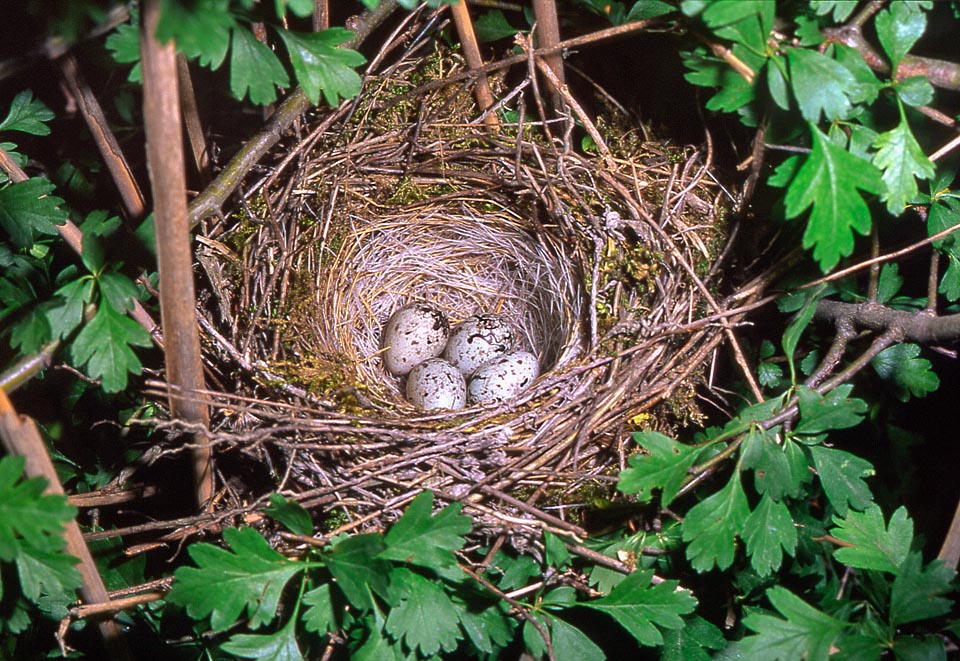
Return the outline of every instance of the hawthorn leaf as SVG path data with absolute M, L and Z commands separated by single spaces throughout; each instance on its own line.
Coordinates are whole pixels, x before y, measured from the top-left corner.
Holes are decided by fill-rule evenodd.
M 12 562 L 23 544 L 45 551 L 59 551 L 65 545 L 62 536 L 64 524 L 76 517 L 76 509 L 68 504 L 64 495 L 44 494 L 47 480 L 37 477 L 21 480 L 26 460 L 21 456 L 0 456 L 0 561 Z
M 883 86 L 864 59 L 860 52 L 849 46 L 842 44 L 833 44 L 834 54 L 837 62 L 846 69 L 857 82 L 844 90 L 851 103 L 856 104 L 864 103 L 871 104 L 875 101 Z
M 338 619 L 339 608 L 335 608 L 329 583 L 325 583 L 305 593 L 301 601 L 302 604 L 308 607 L 302 618 L 305 630 L 323 635 L 337 630 L 339 626 Z
M 282 29 L 277 30 L 286 45 L 297 80 L 313 105 L 318 105 L 321 91 L 328 105 L 336 108 L 340 98 L 349 99 L 357 95 L 361 87 L 361 78 L 353 68 L 366 62 L 366 58 L 357 51 L 338 47 L 338 45 L 350 40 L 355 35 L 351 31 L 341 28 L 330 28 L 321 32 L 309 33 L 296 33 Z
M 34 177 L 24 181 L 12 184 L 0 191 L 0 227 L 7 231 L 11 240 L 17 248 L 27 248 L 32 244 L 36 234 L 57 235 L 57 226 L 65 224 L 68 214 L 59 208 L 64 200 L 50 194 L 54 189 L 54 185 L 47 179 L 40 177 Z
M 809 124 L 813 140 L 812 152 L 803 163 L 789 187 L 785 199 L 787 217 L 795 218 L 812 206 L 806 231 L 803 236 L 803 247 L 814 248 L 814 257 L 824 272 L 831 270 L 842 257 L 850 255 L 853 249 L 853 232 L 867 234 L 871 226 L 871 213 L 859 191 L 878 194 L 884 191 L 883 182 L 876 167 L 831 142 L 815 125 Z
M 286 7 L 289 7 L 293 14 L 303 18 L 310 16 L 314 10 L 314 4 L 313 0 L 275 0 L 275 7 L 278 18 L 284 19 Z
M 45 123 L 54 118 L 54 113 L 47 108 L 39 99 L 33 99 L 33 90 L 23 90 L 16 95 L 11 103 L 7 116 L 0 123 L 0 131 L 18 131 L 39 136 L 45 136 L 50 134 L 50 129 Z
M 896 390 L 896 397 L 904 403 L 912 397 L 923 397 L 939 388 L 940 382 L 936 373 L 932 371 L 932 365 L 929 360 L 918 357 L 921 349 L 919 345 L 911 343 L 901 343 L 887 348 L 878 354 L 870 363 L 881 378 L 890 382 Z
M 947 661 L 949 657 L 945 648 L 943 639 L 938 635 L 925 635 L 921 636 L 911 635 L 899 635 L 893 640 L 892 651 L 897 661 Z
M 53 337 L 58 339 L 67 337 L 82 322 L 84 307 L 92 301 L 95 289 L 95 280 L 90 276 L 84 276 L 76 280 L 72 280 L 58 289 L 55 293 L 60 302 L 46 311 Z
M 917 197 L 919 190 L 916 178 L 929 179 L 935 174 L 935 167 L 917 142 L 910 128 L 901 106 L 901 120 L 897 127 L 878 136 L 873 144 L 877 151 L 873 158 L 873 163 L 881 170 L 886 189 L 880 198 L 887 204 L 887 210 L 894 216 L 900 215 L 908 203 Z
M 570 553 L 563 541 L 559 536 L 548 531 L 544 531 L 544 554 L 547 564 L 553 568 L 562 569 L 566 568 L 570 563 Z
M 889 263 L 883 265 L 880 271 L 878 282 L 877 297 L 877 302 L 883 304 L 889 303 L 899 292 L 903 286 L 904 280 L 899 271 L 899 265 L 895 263 Z
M 800 419 L 795 429 L 796 434 L 813 436 L 824 432 L 853 427 L 859 424 L 867 410 L 867 403 L 860 399 L 848 397 L 853 388 L 852 384 L 844 384 L 834 389 L 824 396 L 806 386 L 798 386 L 797 391 Z
M 814 10 L 817 15 L 824 16 L 833 12 L 833 22 L 841 23 L 847 19 L 853 12 L 857 3 L 849 0 L 810 0 L 810 7 Z
M 676 629 L 669 629 L 663 632 L 664 642 L 661 661 L 708 661 L 712 658 L 711 653 L 724 649 L 728 644 L 721 630 L 711 623 L 697 615 L 684 618 L 684 626 Z
M 736 549 L 736 538 L 748 516 L 750 511 L 742 486 L 739 473 L 735 473 L 721 490 L 697 504 L 689 511 L 682 524 L 682 540 L 689 543 L 686 553 L 693 567 L 700 572 L 708 571 L 715 565 L 722 570 L 727 568 L 732 564 Z
M 820 121 L 822 115 L 829 121 L 848 117 L 852 109 L 850 94 L 855 91 L 859 93 L 859 83 L 850 70 L 834 59 L 815 50 L 792 48 L 786 53 L 794 95 L 802 115 L 807 121 L 815 124 Z
M 230 42 L 230 30 L 237 27 L 235 19 L 229 8 L 229 0 L 196 0 L 186 3 L 179 0 L 161 0 L 162 8 L 156 34 L 158 40 L 163 43 L 173 40 L 178 50 L 189 59 L 197 58 L 200 65 L 215 70 L 221 66 L 225 58 Z
M 706 109 L 725 112 L 733 112 L 755 100 L 755 88 L 736 72 L 726 69 L 720 75 L 720 81 L 721 89 L 707 101 Z
M 629 466 L 620 473 L 617 485 L 618 490 L 629 495 L 636 495 L 639 502 L 650 502 L 654 489 L 661 489 L 661 504 L 666 507 L 672 502 L 682 485 L 696 459 L 700 449 L 679 443 L 658 432 L 646 431 L 634 433 L 634 440 L 649 454 L 633 454 L 628 461 Z
M 256 659 L 262 661 L 302 661 L 303 657 L 296 640 L 296 617 L 291 617 L 282 629 L 272 634 L 235 634 L 220 646 L 225 651 L 241 658 Z
M 791 383 L 796 383 L 796 376 L 794 356 L 796 348 L 803 333 L 812 321 L 819 301 L 824 296 L 824 289 L 816 288 L 805 293 L 803 304 L 788 326 L 783 335 L 782 342 L 791 375 Z
M 891 517 L 887 528 L 884 523 L 884 518 L 880 507 L 873 503 L 864 512 L 848 511 L 845 517 L 834 516 L 833 521 L 838 526 L 830 530 L 830 534 L 849 545 L 838 548 L 834 553 L 834 557 L 848 566 L 855 568 L 890 572 L 896 574 L 901 564 L 906 560 L 913 537 L 913 523 L 904 507 L 898 508 Z
M 198 620 L 209 616 L 212 630 L 221 631 L 231 626 L 244 612 L 249 619 L 251 628 L 256 628 L 270 622 L 276 617 L 279 600 L 283 589 L 293 576 L 304 569 L 304 565 L 288 559 L 273 549 L 256 530 L 249 528 L 229 528 L 223 531 L 223 538 L 231 550 L 204 543 L 195 543 L 187 548 L 197 567 L 185 566 L 175 570 L 175 580 L 167 598 L 173 603 L 186 607 L 188 614 Z
M 914 107 L 918 107 L 928 105 L 933 101 L 934 95 L 934 88 L 928 79 L 924 76 L 919 75 L 910 77 L 896 83 L 894 87 L 900 100 L 907 105 Z
M 839 515 L 844 516 L 851 507 L 858 510 L 863 510 L 873 502 L 873 496 L 863 478 L 874 475 L 874 468 L 868 461 L 844 451 L 816 445 L 808 448 L 812 456 L 814 464 L 827 497 Z
M 474 26 L 477 40 L 481 43 L 495 41 L 509 37 L 514 37 L 517 33 L 521 31 L 511 25 L 504 14 L 502 10 L 497 9 L 486 12 L 475 19 Z
M 269 496 L 269 505 L 264 509 L 265 514 L 284 525 L 287 529 L 297 535 L 308 536 L 313 534 L 313 526 L 312 519 L 308 511 L 295 501 L 288 500 L 278 493 L 274 493 Z
M 954 600 L 942 596 L 953 591 L 952 583 L 957 573 L 937 558 L 924 568 L 921 552 L 910 552 L 898 569 L 890 594 L 890 624 L 894 627 L 921 620 L 938 617 L 953 611 Z
M 575 659 L 579 661 L 604 661 L 606 657 L 602 649 L 591 640 L 583 631 L 559 618 L 546 615 L 547 619 L 550 624 L 551 643 L 555 658 L 560 659 Z
M 50 323 L 42 307 L 34 306 L 26 310 L 22 317 L 15 322 L 10 330 L 10 346 L 25 355 L 35 354 L 41 350 L 44 344 L 48 343 L 53 338 Z
M 888 56 L 895 76 L 896 70 L 902 60 L 923 34 L 926 28 L 926 16 L 924 12 L 916 10 L 905 3 L 900 2 L 891 4 L 889 8 L 879 12 L 875 17 L 874 22 L 878 38 L 884 50 Z
M 960 260 L 952 254 L 948 254 L 948 265 L 945 271 L 937 291 L 943 295 L 951 302 L 957 301 L 960 297 Z
M 679 581 L 668 580 L 656 585 L 651 585 L 653 570 L 638 570 L 628 576 L 607 595 L 599 599 L 583 602 L 580 606 L 606 613 L 629 632 L 643 646 L 663 645 L 664 640 L 660 629 L 679 629 L 685 625 L 681 616 L 693 612 L 698 602 L 686 589 L 678 589 Z
M 465 543 L 465 536 L 471 531 L 472 523 L 470 518 L 461 514 L 461 503 L 454 503 L 432 516 L 434 494 L 429 491 L 423 491 L 415 498 L 401 517 L 390 529 L 384 538 L 385 549 L 377 556 L 382 559 L 408 563 L 429 568 L 446 568 L 456 565 L 455 552 L 461 549 Z
M 122 64 L 135 63 L 128 76 L 128 82 L 142 82 L 142 70 L 140 62 L 141 55 L 139 41 L 138 12 L 131 11 L 131 21 L 120 25 L 105 39 L 105 45 L 115 62 Z
M 267 47 L 261 43 L 247 30 L 239 26 L 232 29 L 230 76 L 230 84 L 231 92 L 236 99 L 241 100 L 248 94 L 251 102 L 258 105 L 265 105 L 273 102 L 276 98 L 275 87 L 286 88 L 290 83 L 286 72 L 276 55 Z
M 767 82 L 768 89 L 771 97 L 777 105 L 784 110 L 789 110 L 790 105 L 786 79 L 784 75 L 785 66 L 785 61 L 782 56 L 773 56 L 768 62 L 766 66 Z
M 391 572 L 390 592 L 394 602 L 386 621 L 385 630 L 398 640 L 403 639 L 411 649 L 419 649 L 422 655 L 429 657 L 437 654 L 442 650 L 448 653 L 453 651 L 462 637 L 456 606 L 438 582 L 423 577 L 405 568 L 400 568 Z
M 79 572 L 74 565 L 79 564 L 79 559 L 61 552 L 40 550 L 29 545 L 22 545 L 18 550 L 15 562 L 23 595 L 29 600 L 40 605 L 51 600 L 67 605 L 75 599 L 75 590 L 81 586 L 82 580 Z
M 519 589 L 527 585 L 530 579 L 540 574 L 540 568 L 536 561 L 526 555 L 521 555 L 513 558 L 504 554 L 498 554 L 495 558 L 494 566 L 498 567 L 503 572 L 497 587 L 503 590 Z
M 625 17 L 624 22 L 629 22 L 658 17 L 676 11 L 676 7 L 663 0 L 636 0 Z
M 773 26 L 775 7 L 772 3 L 761 0 L 717 0 L 706 5 L 701 15 L 705 23 L 714 30 L 716 34 L 722 38 L 731 40 L 748 47 L 755 52 L 763 52 L 769 33 Z
M 783 550 L 792 556 L 796 549 L 798 539 L 794 522 L 785 504 L 774 500 L 769 494 L 765 494 L 757 507 L 745 521 L 743 535 L 747 554 L 755 571 L 761 576 L 766 576 L 780 568 Z
M 96 281 L 101 294 L 110 304 L 113 309 L 122 313 L 126 313 L 134 308 L 138 292 L 136 286 L 130 278 L 121 272 L 109 271 L 100 274 Z
M 488 654 L 492 654 L 498 649 L 507 646 L 513 638 L 513 626 L 514 622 L 503 602 L 495 601 L 490 606 L 478 611 L 475 603 L 470 607 L 461 604 L 456 611 L 462 628 L 476 650 Z
M 747 470 L 754 469 L 754 483 L 758 493 L 765 494 L 778 501 L 785 496 L 796 497 L 799 493 L 802 484 L 808 475 L 807 463 L 798 447 L 790 439 L 785 439 L 782 446 L 777 441 L 777 436 L 771 431 L 755 427 L 748 432 L 741 447 L 742 469 Z
M 377 557 L 385 550 L 383 538 L 379 533 L 367 533 L 346 537 L 340 540 L 330 552 L 322 555 L 339 588 L 354 607 L 371 610 L 374 606 L 371 590 L 380 594 L 386 593 L 388 583 L 387 575 L 390 569 L 389 564 Z
M 86 373 L 92 378 L 101 380 L 102 386 L 106 392 L 121 392 L 127 387 L 128 374 L 140 374 L 142 365 L 130 346 L 149 347 L 153 343 L 149 333 L 135 321 L 115 311 L 105 298 L 100 303 L 99 309 L 93 319 L 85 325 L 75 339 L 71 347 L 72 358 L 76 366 L 85 368 Z
M 766 591 L 767 598 L 783 618 L 756 612 L 749 614 L 742 623 L 756 634 L 746 636 L 740 643 L 743 658 L 762 659 L 773 661 L 792 661 L 803 658 L 807 661 L 828 661 L 834 640 L 843 632 L 847 624 L 816 609 L 783 587 L 775 585 Z

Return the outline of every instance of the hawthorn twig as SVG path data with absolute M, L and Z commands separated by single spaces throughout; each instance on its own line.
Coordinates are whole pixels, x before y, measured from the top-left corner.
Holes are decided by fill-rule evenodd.
M 559 25 L 555 0 L 533 0 L 533 10 L 536 21 L 537 28 L 536 32 L 537 46 L 549 49 L 556 48 L 560 42 Z M 552 105 L 555 110 L 559 110 L 560 90 L 565 84 L 564 62 L 561 51 L 557 51 L 543 57 L 546 64 L 555 76 L 548 78 L 548 84 L 547 89 L 551 96 Z
M 166 340 L 165 356 L 167 381 L 176 387 L 191 393 L 203 390 L 205 385 L 196 317 L 196 298 L 192 267 L 193 261 L 187 212 L 186 189 L 178 91 L 176 55 L 173 43 L 161 45 L 155 36 L 160 15 L 159 0 L 147 0 L 143 5 L 143 21 L 140 33 L 144 86 L 144 121 L 147 140 L 147 155 L 153 193 L 160 287 L 161 314 Z M 194 484 L 198 506 L 204 506 L 214 495 L 208 443 L 209 411 L 206 400 L 200 397 L 178 397 L 171 391 L 168 396 L 172 415 L 204 429 L 193 434 L 198 447 L 192 451 Z
M 177 57 L 177 69 L 179 88 L 180 104 L 194 162 L 202 185 L 206 185 L 210 176 L 210 160 L 199 112 L 188 62 L 184 55 L 180 54 Z
M 476 79 L 474 85 L 474 95 L 480 110 L 485 113 L 483 118 L 485 123 L 493 129 L 500 125 L 495 113 L 486 113 L 495 103 L 494 96 L 490 88 L 486 74 L 482 72 L 483 63 L 469 11 L 465 0 L 459 0 L 449 6 L 454 21 L 469 70 L 476 73 Z

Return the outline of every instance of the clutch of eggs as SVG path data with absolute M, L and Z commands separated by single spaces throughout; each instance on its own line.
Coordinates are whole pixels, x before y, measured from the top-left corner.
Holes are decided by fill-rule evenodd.
M 508 321 L 499 315 L 481 313 L 469 317 L 451 333 L 446 316 L 440 308 L 430 303 L 418 302 L 400 308 L 388 320 L 383 333 L 383 362 L 386 369 L 395 376 L 407 376 L 405 395 L 410 402 L 424 410 L 459 409 L 468 404 L 502 403 L 515 397 L 534 381 L 540 373 L 537 357 L 527 351 L 513 351 L 517 336 Z

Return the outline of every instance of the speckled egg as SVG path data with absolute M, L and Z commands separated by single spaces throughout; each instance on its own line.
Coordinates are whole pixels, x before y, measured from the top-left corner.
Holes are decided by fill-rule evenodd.
M 397 376 L 406 375 L 417 365 L 428 359 L 438 357 L 443 351 L 449 335 L 449 323 L 443 311 L 435 305 L 419 302 L 402 307 L 392 315 L 385 326 L 382 339 L 384 351 L 382 355 L 384 365 L 389 372 Z
M 457 368 L 441 358 L 431 358 L 415 366 L 409 374 L 406 386 L 406 395 L 408 400 L 415 405 L 426 410 L 463 408 L 466 400 L 466 385 L 464 377 Z
M 508 321 L 500 315 L 492 314 L 477 314 L 468 318 L 451 333 L 444 352 L 444 358 L 461 371 L 467 378 L 479 367 L 505 354 L 513 348 L 514 340 L 514 332 Z
M 475 371 L 468 385 L 468 401 L 472 404 L 481 404 L 506 401 L 516 396 L 532 383 L 540 373 L 537 359 L 533 354 L 523 351 L 516 351 L 504 355 L 482 366 Z

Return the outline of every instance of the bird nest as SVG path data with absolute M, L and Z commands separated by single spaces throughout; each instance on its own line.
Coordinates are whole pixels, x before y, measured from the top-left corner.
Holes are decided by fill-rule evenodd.
M 215 460 L 236 506 L 255 507 L 270 490 L 280 489 L 307 507 L 329 514 L 327 531 L 363 528 L 391 519 L 419 491 L 430 488 L 443 499 L 465 501 L 478 522 L 498 531 L 552 526 L 580 531 L 563 507 L 561 516 L 547 513 L 547 504 L 569 506 L 601 491 L 608 494 L 631 449 L 631 430 L 673 429 L 698 418 L 694 395 L 708 357 L 720 340 L 713 268 L 724 238 L 724 194 L 710 174 L 704 150 L 656 141 L 608 122 L 600 153 L 575 148 L 575 117 L 532 121 L 533 80 L 492 79 L 500 122 L 494 128 L 476 109 L 467 84 L 455 80 L 464 67 L 455 52 L 423 55 L 409 54 L 388 66 L 373 64 L 357 101 L 309 119 L 246 194 L 244 203 L 229 217 L 202 230 L 198 259 L 209 280 L 203 307 L 207 359 L 219 385 L 212 394 Z M 476 312 L 499 312 L 519 330 L 523 347 L 539 356 L 542 375 L 516 398 L 504 403 L 449 411 L 420 411 L 404 399 L 402 380 L 387 373 L 381 362 L 381 332 L 392 311 L 411 301 L 431 301 L 446 310 L 452 324 Z

